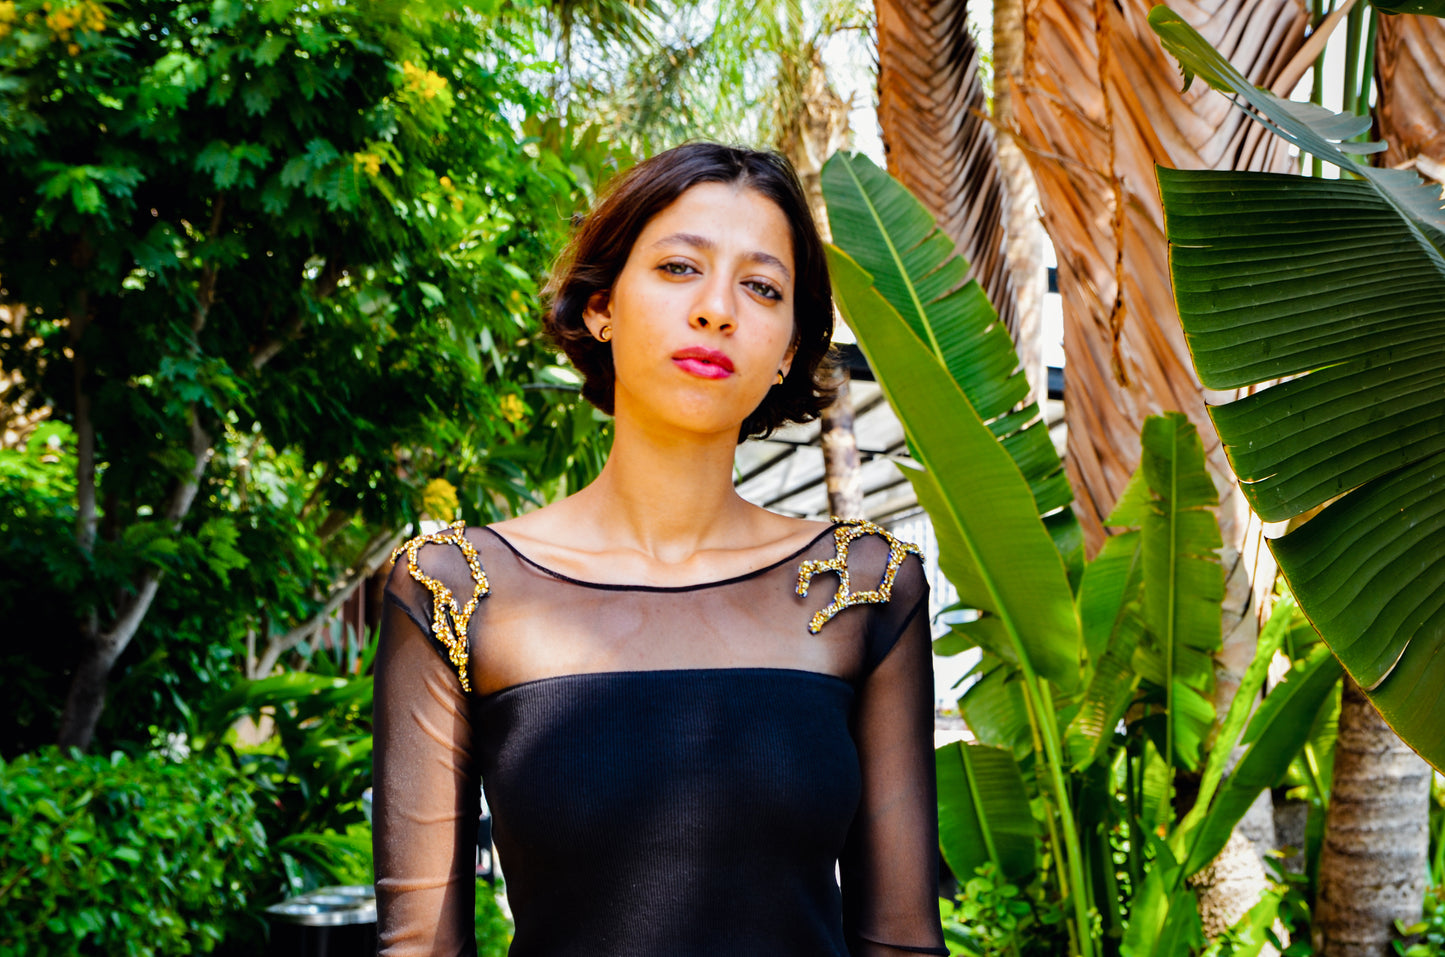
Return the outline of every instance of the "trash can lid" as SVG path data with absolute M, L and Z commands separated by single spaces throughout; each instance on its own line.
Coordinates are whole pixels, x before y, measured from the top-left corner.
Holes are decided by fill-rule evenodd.
M 366 884 L 321 888 L 290 898 L 266 908 L 266 912 L 287 923 L 309 926 L 333 926 L 372 923 L 376 922 L 376 909 L 374 889 Z

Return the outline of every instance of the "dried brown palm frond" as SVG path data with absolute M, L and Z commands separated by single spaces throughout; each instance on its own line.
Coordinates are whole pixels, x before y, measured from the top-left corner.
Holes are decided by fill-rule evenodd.
M 993 130 L 986 117 L 986 96 L 979 75 L 979 50 L 967 27 L 965 0 L 878 0 L 876 5 L 879 88 L 878 115 L 883 134 L 889 172 L 919 197 L 970 264 L 970 278 L 976 278 L 1012 333 L 1017 325 L 1012 281 L 1006 268 L 1004 227 L 1005 215 L 1003 186 L 996 161 Z
M 1162 215 L 1153 167 L 1290 170 L 1286 148 L 1200 83 L 1182 94 L 1178 70 L 1147 25 L 1148 0 L 1042 0 L 1028 8 L 1026 72 L 1016 91 L 1017 122 L 1038 184 L 1046 227 L 1056 248 L 1064 312 L 1070 473 L 1090 550 L 1098 548 L 1104 536 L 1103 522 L 1138 462 L 1138 432 L 1147 414 L 1170 409 L 1183 410 L 1200 429 L 1224 500 L 1225 541 L 1241 552 L 1250 518 L 1205 411 L 1203 391 L 1192 370 L 1170 290 Z M 1228 2 L 1170 4 L 1260 86 L 1291 87 L 1308 65 L 1295 56 L 1304 44 L 1308 14 L 1297 0 L 1232 0 Z

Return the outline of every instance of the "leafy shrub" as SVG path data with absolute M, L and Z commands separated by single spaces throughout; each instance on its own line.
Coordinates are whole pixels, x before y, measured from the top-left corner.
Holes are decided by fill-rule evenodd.
M 180 764 L 154 754 L 133 758 L 117 753 L 107 757 L 49 748 L 0 763 L 0 904 L 0 954 L 68 955 L 100 953 L 138 955 L 210 952 L 230 932 L 257 925 L 245 915 L 249 891 L 266 869 L 266 841 L 248 785 L 227 763 L 197 756 Z
M 964 884 L 955 900 L 939 899 L 946 941 L 952 954 L 968 957 L 987 957 L 1054 954 L 1061 952 L 1059 937 L 1063 927 L 1063 913 L 1056 904 L 1046 899 L 1037 887 L 1022 889 L 1000 876 L 995 865 L 990 861 L 976 868 L 975 875 Z
M 475 934 L 477 949 L 477 957 L 506 957 L 512 937 L 512 923 L 503 912 L 497 900 L 498 888 L 494 884 L 478 879 L 475 890 Z
M 217 746 L 211 750 L 228 753 L 262 800 L 260 816 L 278 862 L 275 870 L 286 875 L 285 893 L 294 894 L 331 884 L 368 884 L 373 881 L 371 837 L 361 805 L 362 792 L 371 784 L 371 729 L 372 677 L 340 675 L 324 655 L 314 655 L 311 664 L 321 673 L 287 672 L 255 681 L 239 681 L 214 703 L 201 725 Z M 272 732 L 261 744 L 242 744 L 233 726 L 239 718 L 252 718 Z M 375 643 L 363 655 L 360 667 L 368 667 Z

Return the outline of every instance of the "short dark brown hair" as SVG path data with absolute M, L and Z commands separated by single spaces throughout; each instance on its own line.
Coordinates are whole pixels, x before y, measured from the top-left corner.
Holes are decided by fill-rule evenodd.
M 794 302 L 794 359 L 784 382 L 771 389 L 758 407 L 742 423 L 739 439 L 766 435 L 782 424 L 814 420 L 832 398 L 831 374 L 826 365 L 833 329 L 833 307 L 824 246 L 796 173 L 787 159 L 777 153 L 696 141 L 659 153 L 615 178 L 589 215 L 584 218 L 557 262 L 546 291 L 551 303 L 545 323 L 547 332 L 584 376 L 583 396 L 605 413 L 612 414 L 615 376 L 610 345 L 596 340 L 584 324 L 583 313 L 594 294 L 612 288 L 645 225 L 687 190 L 701 183 L 739 184 L 773 200 L 789 223 L 796 275 Z

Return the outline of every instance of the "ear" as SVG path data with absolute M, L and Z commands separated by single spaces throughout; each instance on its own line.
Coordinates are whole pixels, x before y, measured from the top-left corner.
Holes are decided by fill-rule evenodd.
M 792 363 L 796 353 L 798 345 L 798 339 L 795 337 L 790 343 L 780 363 L 780 368 L 785 378 L 790 372 Z
M 583 312 L 583 320 L 590 333 L 596 338 L 602 326 L 611 322 L 610 305 L 610 289 L 596 291 L 590 296 Z

